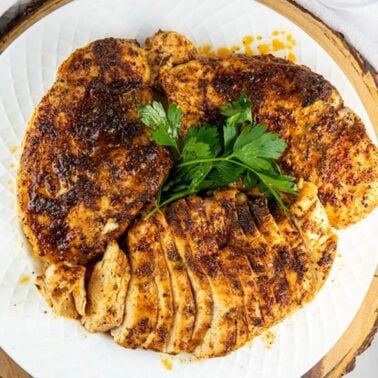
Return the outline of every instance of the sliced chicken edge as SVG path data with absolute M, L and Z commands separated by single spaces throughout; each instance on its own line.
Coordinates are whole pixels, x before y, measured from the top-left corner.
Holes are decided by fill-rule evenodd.
M 90 332 L 106 332 L 115 327 L 119 326 L 123 321 L 125 305 L 125 300 L 130 279 L 130 267 L 127 256 L 119 247 L 117 241 L 111 241 L 108 244 L 102 259 L 94 267 L 87 285 L 87 301 L 86 314 L 82 317 L 81 322 L 86 329 Z
M 317 280 L 314 263 L 312 256 L 312 251 L 308 249 L 303 240 L 301 235 L 292 220 L 287 217 L 282 211 L 275 218 L 278 229 L 288 243 L 290 247 L 289 249 L 284 248 L 279 250 L 279 255 L 284 266 L 285 266 L 287 279 L 296 295 L 297 302 L 300 306 L 310 301 L 316 293 Z
M 252 214 L 255 220 L 257 226 L 260 232 L 265 238 L 270 245 L 275 257 L 280 264 L 284 272 L 285 277 L 289 287 L 289 290 L 280 302 L 284 317 L 297 309 L 299 304 L 297 298 L 298 288 L 297 281 L 298 273 L 293 278 L 293 269 L 297 268 L 295 252 L 291 247 L 284 235 L 280 230 L 268 207 L 267 200 L 265 197 L 256 197 L 254 198 L 249 198 L 248 203 Z
M 176 248 L 184 263 L 188 273 L 196 306 L 196 317 L 191 341 L 187 352 L 192 352 L 202 341 L 205 334 L 210 326 L 213 313 L 213 300 L 211 296 L 211 292 L 208 278 L 204 272 L 199 261 L 193 254 L 182 225 L 186 215 L 184 211 L 185 205 L 184 200 L 179 200 L 168 207 L 165 212 L 167 221 L 174 236 Z
M 143 344 L 143 348 L 163 352 L 167 352 L 167 345 L 169 334 L 173 324 L 174 317 L 173 298 L 171 282 L 171 277 L 164 254 L 161 243 L 159 226 L 156 224 L 155 219 L 151 219 L 156 229 L 155 246 L 155 269 L 154 276 L 158 297 L 158 315 L 155 329 L 152 331 Z
M 85 281 L 85 275 L 86 269 L 84 266 L 72 264 L 65 262 L 49 264 L 43 274 L 36 277 L 35 285 L 45 299 L 48 304 L 57 315 L 75 319 L 79 319 L 80 317 L 85 315 L 86 300 Z
M 326 212 L 317 195 L 317 188 L 312 182 L 304 182 L 301 186 L 297 197 L 290 207 L 290 211 L 293 217 L 293 221 L 299 232 L 307 248 L 311 253 L 314 268 L 317 279 L 317 283 L 316 292 L 318 292 L 325 282 L 331 270 L 336 253 L 337 247 L 337 237 L 330 225 Z
M 221 193 L 228 198 L 223 199 L 223 205 L 233 207 L 235 212 L 233 221 L 231 227 L 230 236 L 228 245 L 239 250 L 246 255 L 253 271 L 256 282 L 256 286 L 258 290 L 258 296 L 260 307 L 262 311 L 265 326 L 269 327 L 276 322 L 279 306 L 276 300 L 273 286 L 271 282 L 275 276 L 273 269 L 273 264 L 268 264 L 266 260 L 270 258 L 269 253 L 271 253 L 269 247 L 265 241 L 261 236 L 254 222 L 247 203 L 241 204 L 236 203 L 236 197 L 240 192 L 234 189 Z M 220 196 L 220 192 L 215 193 L 216 199 Z
M 239 221 L 242 227 L 249 243 L 245 251 L 248 255 L 253 270 L 258 273 L 257 276 L 261 283 L 260 287 L 265 286 L 261 291 L 263 296 L 268 286 L 273 294 L 274 299 L 270 305 L 273 317 L 270 319 L 271 325 L 275 324 L 285 316 L 285 308 L 287 304 L 289 295 L 289 287 L 280 261 L 276 255 L 274 249 L 259 230 L 248 205 L 248 201 L 244 193 L 240 193 L 237 197 L 237 203 L 236 207 Z M 268 324 L 267 320 L 265 323 Z
M 155 265 L 155 254 L 154 245 L 155 241 L 150 235 L 154 236 L 155 225 L 150 221 L 138 221 L 129 231 L 127 237 L 127 244 L 131 268 L 131 278 L 126 298 L 125 310 L 125 314 L 123 322 L 120 326 L 111 330 L 111 334 L 115 342 L 125 347 L 134 349 L 142 346 L 149 335 L 156 327 L 158 314 L 158 296 L 156 284 L 154 279 Z
M 215 237 L 219 250 L 222 271 L 229 281 L 235 297 L 237 307 L 239 311 L 237 326 L 237 340 L 234 348 L 241 347 L 256 334 L 256 312 L 261 320 L 261 313 L 255 296 L 256 292 L 254 289 L 253 274 L 248 259 L 244 255 L 233 249 L 226 246 L 230 225 L 225 209 L 216 201 L 212 198 L 204 198 L 203 203 L 208 224 L 211 234 Z
M 190 281 L 183 261 L 176 248 L 174 237 L 166 220 L 163 212 L 159 211 L 153 218 L 159 230 L 160 238 L 160 242 L 169 273 L 171 283 L 173 304 L 173 323 L 167 339 L 166 352 L 172 354 L 176 354 L 184 350 L 189 350 L 192 335 L 195 321 L 196 309 Z
M 261 332 L 265 327 L 263 312 L 259 298 L 259 289 L 256 282 L 256 275 L 252 268 L 249 260 L 247 256 L 240 248 L 229 246 L 230 242 L 236 235 L 240 236 L 244 236 L 241 228 L 238 224 L 238 219 L 234 201 L 237 191 L 233 189 L 215 191 L 214 197 L 206 199 L 207 203 L 207 213 L 211 223 L 217 226 L 218 242 L 220 247 L 229 249 L 232 253 L 235 265 L 240 269 L 238 275 L 243 288 L 245 301 L 244 302 L 246 310 L 247 321 L 250 339 Z M 210 217 L 210 203 L 216 206 L 219 211 L 223 211 L 227 222 L 223 226 L 220 222 L 223 217 L 216 216 Z
M 240 291 L 233 287 L 233 283 L 225 273 L 226 269 L 221 253 L 217 245 L 215 237 L 212 233 L 208 224 L 202 199 L 197 196 L 192 196 L 185 199 L 186 207 L 182 209 L 187 215 L 182 225 L 183 229 L 187 236 L 193 254 L 200 263 L 203 270 L 207 276 L 210 286 L 213 303 L 213 314 L 210 326 L 206 333 L 202 342 L 196 348 L 193 353 L 198 358 L 221 356 L 226 354 L 235 349 L 238 344 L 238 324 L 244 320 L 244 310 L 241 305 L 242 299 L 240 301 Z M 244 322 L 245 330 L 244 335 L 246 332 L 246 325 Z M 241 340 L 240 344 L 246 340 Z

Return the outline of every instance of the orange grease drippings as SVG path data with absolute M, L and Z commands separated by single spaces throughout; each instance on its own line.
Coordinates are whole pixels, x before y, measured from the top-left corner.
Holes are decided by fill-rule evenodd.
M 198 48 L 201 54 L 207 55 L 211 55 L 213 54 L 212 47 L 209 45 L 201 45 L 203 46 L 199 46 L 199 48 Z
M 285 44 L 281 41 L 278 39 L 273 39 L 272 42 L 272 49 L 273 51 L 277 51 L 285 49 Z
M 253 51 L 251 47 L 252 42 L 253 44 L 254 38 L 251 36 L 245 36 L 242 41 L 244 49 L 245 54 L 248 55 L 253 55 Z
M 30 280 L 30 278 L 29 277 L 25 275 L 26 276 L 21 277 L 21 280 L 20 278 L 19 283 L 24 284 L 29 282 Z
M 263 55 L 268 53 L 272 50 L 271 49 L 269 45 L 264 43 L 265 44 L 261 44 L 257 46 L 258 50 L 260 55 Z
M 291 52 L 289 52 L 287 56 L 287 59 L 293 63 L 297 62 L 296 61 L 296 56 Z
M 242 48 L 245 55 L 255 55 L 256 51 L 260 55 L 269 54 L 267 53 L 282 51 L 286 50 L 287 54 L 287 59 L 292 62 L 296 62 L 296 57 L 293 52 L 293 49 L 297 44 L 292 34 L 282 31 L 275 30 L 271 32 L 272 37 L 270 39 L 262 41 L 264 38 L 260 35 L 255 36 L 250 35 L 246 35 L 242 40 L 241 46 L 235 44 L 230 47 L 222 46 L 215 50 L 209 44 L 200 46 L 199 49 L 200 53 L 205 55 L 212 56 L 223 57 L 237 52 Z
M 227 47 L 222 47 L 217 50 L 216 55 L 219 57 L 223 57 L 228 55 L 232 53 L 231 52 L 230 49 L 226 48 Z
M 173 368 L 173 366 L 172 361 L 166 358 L 162 358 L 161 361 L 164 367 L 168 370 L 172 370 Z

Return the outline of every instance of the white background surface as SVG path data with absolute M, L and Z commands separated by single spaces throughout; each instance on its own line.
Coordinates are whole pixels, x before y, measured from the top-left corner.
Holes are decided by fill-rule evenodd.
M 26 32 L 0 56 L 0 180 L 0 284 L 0 344 L 23 366 L 36 376 L 57 377 L 76 376 L 80 377 L 115 376 L 131 371 L 133 377 L 154 377 L 167 376 L 168 372 L 163 368 L 159 354 L 142 351 L 128 351 L 114 345 L 110 339 L 101 335 L 88 335 L 76 322 L 56 317 L 51 313 L 31 282 L 20 286 L 19 281 L 24 275 L 31 276 L 36 267 L 26 250 L 17 220 L 14 181 L 16 172 L 10 165 L 18 163 L 18 155 L 10 152 L 12 146 L 19 145 L 31 112 L 53 81 L 57 67 L 74 49 L 93 39 L 109 36 L 136 37 L 141 41 L 159 28 L 168 28 L 183 32 L 198 44 L 209 43 L 217 47 L 237 43 L 247 34 L 269 36 L 274 29 L 284 29 L 291 32 L 299 42 L 295 52 L 299 61 L 319 72 L 336 85 L 348 105 L 362 117 L 373 136 L 373 131 L 362 105 L 347 79 L 324 51 L 295 25 L 264 7 L 248 0 L 228 1 L 169 1 L 149 2 L 93 1 L 87 0 L 69 4 L 39 22 Z M 295 377 L 304 373 L 325 354 L 341 335 L 354 316 L 368 287 L 375 269 L 377 237 L 375 231 L 378 218 L 376 212 L 366 220 L 340 233 L 339 254 L 329 280 L 313 302 L 274 328 L 276 340 L 269 350 L 262 338 L 253 342 L 252 347 L 246 347 L 226 358 L 193 363 L 180 363 L 177 358 L 173 362 L 175 377 L 230 376 Z

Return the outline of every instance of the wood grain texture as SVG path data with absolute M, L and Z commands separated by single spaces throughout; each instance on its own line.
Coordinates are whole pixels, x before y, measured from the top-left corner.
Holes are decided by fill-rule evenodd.
M 6 23 L 0 30 L 0 54 L 7 47 L 21 34 L 27 29 L 35 23 L 46 15 L 52 12 L 62 6 L 68 3 L 73 0 L 30 0 L 28 6 L 22 8 L 22 11 L 14 17 L 12 21 Z
M 369 347 L 377 330 L 378 324 L 378 267 L 368 292 L 355 318 L 339 340 L 329 352 L 308 372 L 302 378 L 312 378 L 325 377 L 334 378 L 339 377 L 354 369 L 357 357 Z
M 332 29 L 315 16 L 291 0 L 258 0 L 262 3 L 282 14 L 299 26 L 316 40 L 331 56 L 338 64 L 349 79 L 359 95 L 363 103 L 377 134 L 378 134 L 378 75 L 356 50 L 345 41 L 343 35 Z M 353 369 L 357 356 L 368 347 L 377 330 L 378 324 L 378 269 L 359 312 L 341 338 L 322 360 L 317 363 L 303 378 L 338 377 Z M 47 14 L 70 1 L 71 0 L 31 0 L 31 4 L 13 22 L 8 24 L 6 29 L 0 30 L 0 54 L 19 35 L 29 27 Z M 31 377 L 24 371 L 0 349 L 0 378 Z
M 0 378 L 30 378 L 31 376 L 27 373 L 17 364 L 0 348 Z

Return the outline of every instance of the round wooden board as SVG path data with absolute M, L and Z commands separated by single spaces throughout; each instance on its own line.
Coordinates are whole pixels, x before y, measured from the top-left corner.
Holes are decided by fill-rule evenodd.
M 358 51 L 348 44 L 342 34 L 332 29 L 315 16 L 292 0 L 257 0 L 282 14 L 299 26 L 317 41 L 332 57 L 344 72 L 360 96 L 376 132 L 378 135 L 378 74 L 363 58 Z M 337 343 L 312 369 L 305 374 L 303 378 L 338 377 L 354 369 L 356 357 L 368 348 L 378 328 L 378 266 L 368 292 L 361 307 L 351 324 Z M 8 19 L 2 22 L 0 17 L 0 54 L 19 35 L 34 23 L 59 7 L 69 2 L 71 0 L 31 0 L 27 1 L 21 0 L 18 5 L 19 11 L 10 17 L 12 12 L 8 14 Z M 0 378 L 21 378 L 30 376 L 20 367 L 0 348 Z

